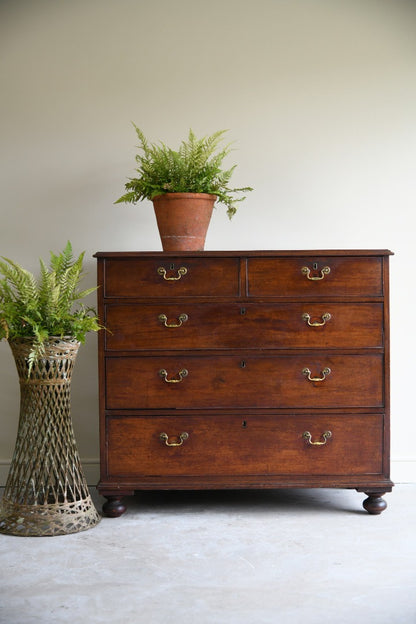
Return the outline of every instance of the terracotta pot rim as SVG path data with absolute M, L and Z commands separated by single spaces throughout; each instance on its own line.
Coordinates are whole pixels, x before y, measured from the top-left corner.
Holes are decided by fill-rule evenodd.
M 192 192 L 187 193 L 167 192 L 168 193 L 163 193 L 153 197 L 152 201 L 158 200 L 160 198 L 164 197 L 168 197 L 171 199 L 197 198 L 201 198 L 208 199 L 208 198 L 216 200 L 218 196 L 214 194 L 202 193 L 190 193 Z

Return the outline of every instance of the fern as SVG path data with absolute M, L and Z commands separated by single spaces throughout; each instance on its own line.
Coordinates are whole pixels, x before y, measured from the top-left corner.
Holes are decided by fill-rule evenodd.
M 74 259 L 70 241 L 59 255 L 50 252 L 49 268 L 41 258 L 40 263 L 40 276 L 37 280 L 34 275 L 10 259 L 4 258 L 0 263 L 0 274 L 4 275 L 0 282 L 0 337 L 9 340 L 24 338 L 32 339 L 32 347 L 28 357 L 29 375 L 33 364 L 44 354 L 44 344 L 49 336 L 70 336 L 81 342 L 85 341 L 86 332 L 102 329 L 94 309 L 83 305 L 80 300 L 94 292 L 96 287 L 78 290 L 79 284 L 83 276 L 82 271 L 84 252 Z
M 114 203 L 130 203 L 134 204 L 145 199 L 152 200 L 155 196 L 171 192 L 209 193 L 217 196 L 217 203 L 223 203 L 227 208 L 227 214 L 231 218 L 237 210 L 236 203 L 243 201 L 246 197 L 237 197 L 237 194 L 252 191 L 252 187 L 236 188 L 230 188 L 229 182 L 236 166 L 223 170 L 223 161 L 231 150 L 231 145 L 219 148 L 224 138 L 225 130 L 218 131 L 209 136 L 198 139 L 190 128 L 187 140 L 182 141 L 178 150 L 173 150 L 161 142 L 157 144 L 150 144 L 140 129 L 133 123 L 140 142 L 138 148 L 143 152 L 136 155 L 138 177 L 132 178 L 125 184 L 126 193 Z

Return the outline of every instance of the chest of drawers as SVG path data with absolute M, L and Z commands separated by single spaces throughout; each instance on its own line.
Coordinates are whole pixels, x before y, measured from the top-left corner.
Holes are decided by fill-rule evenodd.
M 107 516 L 118 516 L 126 509 L 122 499 L 138 490 L 318 487 L 353 488 L 368 495 L 363 505 L 370 514 L 378 514 L 387 506 L 382 496 L 393 488 L 389 476 L 389 358 L 388 265 L 390 252 L 385 250 L 317 251 L 184 252 L 179 255 L 163 252 L 98 252 L 98 313 L 107 330 L 99 335 L 100 435 L 101 471 L 98 491 L 108 499 L 102 509 Z

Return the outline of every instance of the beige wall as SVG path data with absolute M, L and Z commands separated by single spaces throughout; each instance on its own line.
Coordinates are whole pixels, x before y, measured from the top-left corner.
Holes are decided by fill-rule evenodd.
M 154 217 L 148 203 L 137 207 L 113 206 L 128 176 L 133 174 L 135 136 L 129 121 L 137 122 L 151 139 L 178 143 L 191 126 L 198 135 L 229 127 L 229 140 L 237 140 L 232 162 L 239 163 L 233 182 L 256 187 L 231 223 L 220 208 L 215 213 L 206 244 L 207 249 L 304 248 L 390 248 L 397 253 L 392 260 L 392 443 L 393 479 L 416 480 L 416 418 L 410 401 L 413 393 L 415 338 L 415 271 L 412 211 L 415 205 L 416 105 L 416 6 L 414 2 L 371 0 L 64 0 L 4 0 L 0 4 L 0 179 L 1 209 L 0 252 L 36 271 L 39 256 L 48 257 L 49 250 L 59 251 L 70 238 L 77 253 L 86 249 L 87 286 L 95 282 L 95 263 L 91 256 L 97 250 L 160 250 Z M 97 479 L 98 439 L 96 337 L 91 335 L 79 355 L 73 383 L 73 416 L 81 455 L 91 483 Z M 18 411 L 18 381 L 7 343 L 0 344 L 0 464 L 4 477 L 14 444 Z

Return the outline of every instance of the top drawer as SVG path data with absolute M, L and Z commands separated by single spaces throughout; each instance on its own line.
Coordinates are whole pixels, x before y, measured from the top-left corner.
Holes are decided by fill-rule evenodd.
M 172 257 L 156 258 L 138 258 L 106 259 L 104 267 L 105 273 L 105 297 L 129 297 L 133 298 L 154 297 L 213 296 L 226 296 L 232 297 L 240 295 L 239 278 L 239 258 L 234 257 L 217 259 L 213 258 Z
M 359 296 L 383 296 L 382 263 L 382 257 L 339 257 L 335 256 L 317 257 L 306 257 L 278 258 L 254 257 L 248 259 L 248 295 L 254 297 L 268 296 L 283 297 L 300 296 L 304 297 Z

